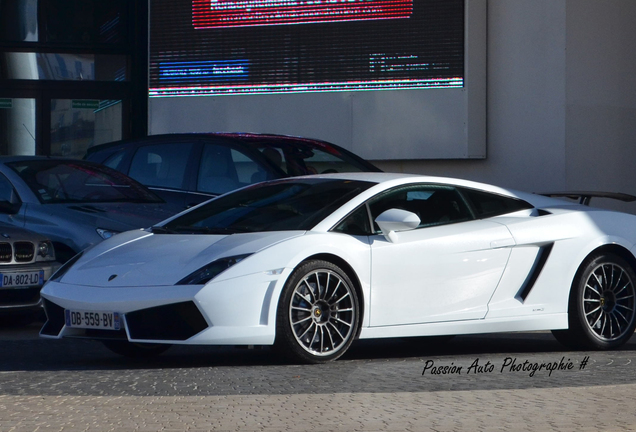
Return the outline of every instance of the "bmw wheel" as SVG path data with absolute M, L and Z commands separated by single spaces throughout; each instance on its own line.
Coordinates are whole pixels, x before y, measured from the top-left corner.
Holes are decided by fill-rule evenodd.
M 636 325 L 636 274 L 628 262 L 616 255 L 612 254 L 598 254 L 586 260 L 579 271 L 572 287 L 569 306 L 569 330 L 554 332 L 557 339 L 571 346 L 590 349 L 610 349 L 618 347 L 626 342 L 634 333 Z
M 296 360 L 312 363 L 321 363 L 334 360 L 344 354 L 355 338 L 359 320 L 359 306 L 355 289 L 347 274 L 337 266 L 327 261 L 313 260 L 302 264 L 294 271 L 286 283 L 280 298 L 277 314 L 277 334 L 276 343 L 277 347 Z

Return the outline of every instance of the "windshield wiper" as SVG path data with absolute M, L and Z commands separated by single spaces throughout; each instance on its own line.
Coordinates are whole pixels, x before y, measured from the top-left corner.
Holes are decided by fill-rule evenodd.
M 244 232 L 248 232 L 248 230 L 238 228 L 234 227 L 229 228 L 225 227 L 209 227 L 187 226 L 177 226 L 172 228 L 176 232 L 181 233 L 204 234 L 210 234 L 229 235 Z
M 175 234 L 176 232 L 163 226 L 152 226 L 151 228 L 151 232 L 154 234 Z

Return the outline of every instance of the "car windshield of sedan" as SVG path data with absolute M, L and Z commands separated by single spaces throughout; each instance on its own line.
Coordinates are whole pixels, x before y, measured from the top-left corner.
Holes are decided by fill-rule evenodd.
M 143 186 L 119 172 L 100 165 L 81 161 L 52 160 L 30 160 L 14 162 L 7 164 L 20 175 L 22 179 L 38 198 L 42 204 L 72 203 L 111 202 L 160 203 L 162 200 Z
M 345 153 L 340 152 L 337 148 L 328 146 L 320 147 L 316 144 L 312 145 L 298 142 L 292 143 L 271 141 L 267 143 L 258 143 L 250 144 L 254 147 L 274 165 L 288 176 L 296 176 L 327 173 L 350 172 L 377 171 L 374 166 L 357 160 Z
M 153 232 L 164 234 L 182 233 L 227 234 L 268 231 L 309 230 L 342 205 L 363 191 L 375 184 L 370 182 L 344 180 L 340 179 L 291 179 L 259 184 L 222 196 L 178 217 L 161 227 L 153 227 Z

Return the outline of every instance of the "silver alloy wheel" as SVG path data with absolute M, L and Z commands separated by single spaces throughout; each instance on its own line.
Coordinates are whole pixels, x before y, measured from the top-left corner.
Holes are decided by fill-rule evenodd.
M 296 340 L 303 349 L 314 356 L 329 356 L 346 346 L 348 341 L 354 336 L 357 310 L 355 298 L 352 294 L 352 288 L 339 274 L 327 269 L 317 269 L 304 276 L 295 287 L 292 296 L 289 311 L 289 317 L 293 334 Z
M 632 323 L 635 317 L 635 288 L 633 282 L 625 269 L 614 263 L 604 263 L 597 266 L 590 274 L 585 284 L 582 301 L 585 320 L 596 337 L 604 341 L 612 341 L 621 337 L 632 327 Z

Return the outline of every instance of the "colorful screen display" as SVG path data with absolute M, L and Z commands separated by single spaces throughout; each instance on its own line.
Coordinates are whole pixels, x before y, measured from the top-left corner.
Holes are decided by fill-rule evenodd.
M 216 95 L 330 91 L 346 91 L 463 87 L 464 65 L 464 0 L 155 0 L 150 3 L 150 96 Z
M 193 0 L 193 26 L 198 29 L 243 26 L 314 23 L 361 20 L 380 20 L 385 19 L 408 18 L 413 12 L 412 0 L 298 0 Z

